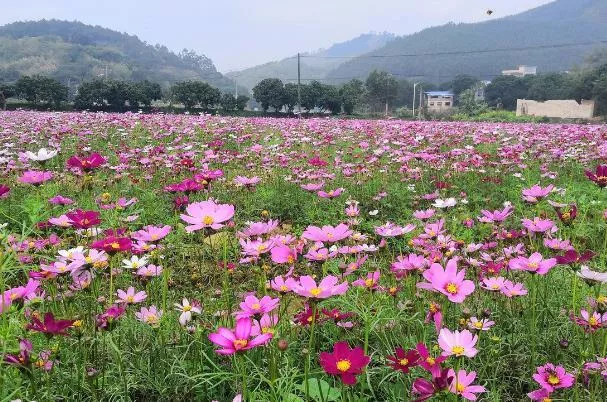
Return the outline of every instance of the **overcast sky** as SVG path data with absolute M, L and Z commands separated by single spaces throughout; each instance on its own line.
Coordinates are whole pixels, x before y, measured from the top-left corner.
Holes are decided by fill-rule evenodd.
M 141 39 L 153 44 L 160 43 L 177 52 L 185 47 L 210 56 L 221 73 L 255 65 L 293 55 L 300 51 L 310 51 L 355 37 L 362 33 L 387 31 L 400 35 L 412 33 L 427 27 L 452 22 L 474 22 L 511 15 L 552 1 L 548 0 L 306 0 L 300 1 L 278 0 L 172 0 L 130 0 L 40 0 L 2 1 L 0 5 L 0 25 L 20 20 L 55 19 L 76 20 L 136 35 Z M 491 17 L 486 15 L 487 8 L 495 11 Z

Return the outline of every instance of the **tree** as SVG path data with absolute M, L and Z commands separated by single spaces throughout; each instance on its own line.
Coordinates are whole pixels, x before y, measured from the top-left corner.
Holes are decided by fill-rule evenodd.
M 489 105 L 496 106 L 501 103 L 504 108 L 508 110 L 516 110 L 517 99 L 521 99 L 526 98 L 529 88 L 529 79 L 515 77 L 513 76 L 498 76 L 485 88 L 485 97 Z
M 322 85 L 319 81 L 312 81 L 307 85 L 301 86 L 301 100 L 302 106 L 308 113 L 318 106 L 320 109 L 320 102 L 323 95 L 324 89 Z
M 239 95 L 236 99 L 236 108 L 237 110 L 242 111 L 246 108 L 247 104 L 250 99 L 248 96 L 244 95 Z
M 171 90 L 174 98 L 179 102 L 183 104 L 186 109 L 190 109 L 199 104 L 204 109 L 209 109 L 219 103 L 221 99 L 221 92 L 207 83 L 200 81 L 185 81 L 174 84 Z
M 232 111 L 236 108 L 237 104 L 237 101 L 233 94 L 225 93 L 221 96 L 220 103 L 221 106 L 224 111 Z
M 370 73 L 365 83 L 366 88 L 370 104 L 377 110 L 381 110 L 384 106 L 387 106 L 396 98 L 398 86 L 397 80 L 390 74 L 386 72 L 374 70 L 374 71 Z
M 278 113 L 284 104 L 285 95 L 285 91 L 283 83 L 280 79 L 274 78 L 268 78 L 259 82 L 253 89 L 253 93 L 255 100 L 261 104 L 264 112 L 267 112 L 268 108 L 270 107 L 274 108 Z
M 319 101 L 319 106 L 321 110 L 326 110 L 330 111 L 334 115 L 335 115 L 341 112 L 342 106 L 341 98 L 339 92 L 337 88 L 331 85 L 321 84 L 322 92 Z
M 551 73 L 547 74 L 539 75 L 535 77 L 531 77 L 527 98 L 539 101 L 545 101 L 551 99 L 569 99 L 573 97 L 574 87 L 574 80 L 570 75 L 563 73 Z
M 478 79 L 469 75 L 465 74 L 460 74 L 455 76 L 453 80 L 450 83 L 449 88 L 454 94 L 457 98 L 462 92 L 466 90 L 474 87 L 479 81 Z
M 465 90 L 460 93 L 459 98 L 459 110 L 464 113 L 470 116 L 474 116 L 480 114 L 488 110 L 488 105 L 484 102 L 477 102 L 476 97 L 475 90 L 470 88 Z
M 106 105 L 107 86 L 105 81 L 101 80 L 95 80 L 91 81 L 85 81 L 78 87 L 77 94 L 74 100 L 74 107 L 80 110 L 91 109 L 97 107 L 102 107 Z
M 56 107 L 60 107 L 60 103 L 67 100 L 68 88 L 54 79 L 37 75 L 35 76 L 22 76 L 15 84 L 15 90 L 18 96 L 35 105 L 42 103 L 46 103 L 50 105 L 54 103 Z
M 298 95 L 297 84 L 292 83 L 288 83 L 284 85 L 284 103 L 289 113 L 292 113 L 295 107 L 298 103 Z
M 346 83 L 339 89 L 339 93 L 345 114 L 352 114 L 357 106 L 361 104 L 365 93 L 365 89 L 364 84 L 361 80 L 357 79 L 353 79 Z

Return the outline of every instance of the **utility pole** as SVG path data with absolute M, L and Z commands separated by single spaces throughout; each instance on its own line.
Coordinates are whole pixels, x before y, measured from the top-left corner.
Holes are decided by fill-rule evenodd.
M 235 98 L 238 98 L 238 89 L 237 85 L 238 85 L 236 81 L 234 81 L 235 85 Z
M 421 83 L 419 82 L 415 82 L 413 88 L 413 93 L 412 116 L 415 117 L 415 110 L 416 92 L 416 86 Z
M 419 119 L 421 119 L 421 114 L 423 98 L 423 87 L 420 87 L 420 93 L 419 110 Z
M 300 54 L 298 51 L 297 58 L 297 77 L 298 81 L 297 86 L 298 106 L 298 117 L 302 118 L 301 117 L 301 87 L 300 89 L 301 83 L 301 77 L 300 58 Z

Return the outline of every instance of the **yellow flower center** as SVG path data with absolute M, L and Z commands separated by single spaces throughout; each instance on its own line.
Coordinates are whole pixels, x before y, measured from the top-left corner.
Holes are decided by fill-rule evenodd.
M 261 253 L 265 251 L 266 250 L 266 246 L 264 244 L 260 244 L 262 245 L 257 246 L 257 252 Z
M 187 306 L 183 306 L 182 309 L 183 312 L 186 312 L 191 311 L 192 307 L 188 305 Z
M 237 339 L 233 341 L 234 348 L 237 350 L 238 350 L 242 349 L 246 347 L 248 343 L 248 340 L 244 339 Z
M 351 366 L 351 362 L 348 360 L 339 360 L 336 364 L 337 369 L 342 372 L 346 372 L 349 370 Z
M 288 291 L 288 287 L 285 285 L 281 285 L 279 288 L 281 292 L 286 292 Z
M 400 360 L 399 363 L 402 366 L 407 366 L 409 364 L 409 360 L 405 358 L 404 358 Z
M 499 289 L 499 285 L 494 283 L 491 287 L 491 288 L 496 290 Z
M 274 334 L 274 328 L 270 327 L 262 327 L 262 333 L 269 333 Z
M 597 317 L 591 316 L 588 321 L 589 325 L 592 326 L 597 326 L 598 324 L 598 320 L 595 318 Z
M 607 303 L 607 296 L 600 296 L 597 298 L 597 302 L 603 304 Z
M 538 267 L 538 263 L 534 262 L 532 262 L 528 264 L 528 267 L 531 269 L 536 270 Z
M 294 257 L 291 255 L 290 254 L 287 258 L 287 262 L 290 264 L 294 263 Z
M 134 296 L 129 296 L 131 295 L 127 296 L 126 300 L 128 301 L 126 302 L 133 303 L 134 301 Z
M 483 323 L 480 321 L 478 321 L 474 323 L 474 325 L 477 329 L 481 329 L 483 327 Z
M 117 242 L 112 242 L 110 245 L 112 249 L 120 249 L 120 244 Z
M 556 385 L 560 383 L 560 379 L 554 374 L 550 374 L 548 377 L 547 382 L 552 385 Z
M 85 262 L 88 264 L 92 263 L 93 260 L 92 257 L 88 256 L 86 257 L 85 258 Z
M 258 303 L 255 303 L 250 307 L 255 310 L 259 310 L 261 307 L 262 306 Z
M 456 382 L 456 390 L 458 393 L 462 393 L 465 389 L 465 387 L 462 383 L 458 382 Z
M 374 284 L 374 280 L 370 278 L 369 278 L 365 280 L 365 286 L 368 287 L 372 287 Z
M 430 364 L 428 365 L 433 365 L 435 364 L 435 360 L 434 358 L 429 356 L 429 357 L 426 358 L 426 363 Z
M 204 216 L 202 222 L 203 220 L 203 224 L 208 225 L 210 225 L 214 223 L 214 218 L 210 216 Z
M 456 284 L 452 283 L 448 283 L 445 287 L 445 289 L 448 293 L 452 294 L 456 294 L 458 292 L 458 288 Z
M 157 240 L 159 236 L 156 234 L 152 234 L 151 237 L 152 240 Z
M 463 355 L 465 350 L 464 347 L 460 346 L 454 346 L 452 349 L 452 353 L 456 355 L 457 356 L 459 356 Z
M 317 287 L 310 289 L 310 294 L 311 294 L 316 297 L 317 296 L 322 292 L 322 289 Z
M 570 219 L 571 218 L 571 214 L 568 212 L 563 212 L 561 216 L 562 220 L 565 220 L 566 221 Z

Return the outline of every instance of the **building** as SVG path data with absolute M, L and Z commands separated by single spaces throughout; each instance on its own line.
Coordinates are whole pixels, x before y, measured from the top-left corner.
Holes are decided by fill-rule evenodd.
M 424 92 L 425 98 L 425 104 L 426 111 L 433 113 L 443 113 L 452 110 L 453 106 L 454 98 L 454 94 L 449 91 L 430 91 Z
M 478 102 L 483 102 L 485 99 L 485 90 L 487 86 L 492 82 L 490 81 L 479 81 L 472 89 L 474 90 L 475 94 L 475 101 Z
M 571 119 L 590 119 L 594 116 L 595 104 L 594 100 L 583 100 L 579 103 L 575 100 L 549 100 L 544 102 L 540 102 L 532 100 L 517 99 L 517 116 L 521 116 L 528 115 L 532 116 L 556 118 Z
M 535 66 L 531 66 L 521 65 L 515 70 L 504 70 L 502 71 L 502 75 L 507 76 L 524 77 L 528 75 L 536 75 L 537 73 L 537 67 Z

